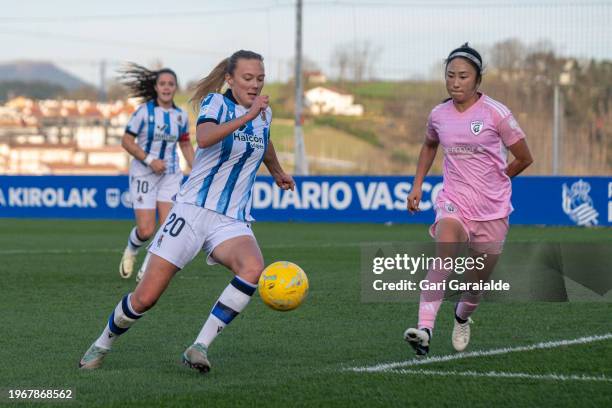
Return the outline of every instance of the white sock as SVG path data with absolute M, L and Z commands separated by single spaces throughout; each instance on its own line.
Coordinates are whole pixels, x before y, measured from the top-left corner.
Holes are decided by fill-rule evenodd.
M 148 240 L 141 240 L 137 233 L 137 227 L 134 227 L 131 231 L 129 235 L 127 247 L 128 251 L 129 250 L 135 255 L 137 254 L 140 248 L 144 245 L 145 245 Z
M 200 343 L 208 347 L 222 330 L 241 312 L 243 311 L 248 304 L 257 286 L 235 276 L 234 278 L 222 293 L 212 310 L 209 316 L 194 343 Z
M 131 293 L 124 296 L 111 314 L 107 323 L 100 337 L 95 342 L 95 346 L 107 349 L 111 349 L 112 345 L 117 338 L 128 330 L 134 322 L 141 318 L 144 314 L 139 314 L 134 311 L 130 303 Z

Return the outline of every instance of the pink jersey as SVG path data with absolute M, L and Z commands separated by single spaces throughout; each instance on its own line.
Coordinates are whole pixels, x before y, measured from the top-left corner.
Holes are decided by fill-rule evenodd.
M 509 109 L 499 102 L 481 93 L 479 100 L 465 112 L 458 112 L 451 100 L 434 107 L 429 117 L 426 137 L 439 142 L 444 152 L 443 177 L 443 189 L 436 199 L 436 205 L 456 205 L 463 216 L 469 220 L 482 221 L 504 218 L 512 212 L 510 179 L 505 173 L 507 162 L 506 147 L 515 143 L 525 136 Z

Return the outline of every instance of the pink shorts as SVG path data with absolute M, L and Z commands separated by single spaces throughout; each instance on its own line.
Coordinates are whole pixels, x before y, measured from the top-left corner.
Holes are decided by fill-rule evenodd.
M 462 226 L 468 238 L 469 246 L 478 252 L 492 254 L 501 254 L 504 242 L 509 229 L 509 221 L 508 217 L 485 221 L 477 221 L 464 218 L 456 204 L 449 201 L 436 202 L 435 208 L 436 216 L 434 224 L 432 224 L 429 230 L 430 235 L 435 239 L 436 233 L 436 227 L 439 221 L 444 218 L 452 218 L 457 220 Z

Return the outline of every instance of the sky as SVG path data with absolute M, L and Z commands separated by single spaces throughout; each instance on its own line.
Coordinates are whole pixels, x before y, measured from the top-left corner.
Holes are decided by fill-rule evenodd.
M 89 1 L 77 0 L 27 0 L 19 2 L 0 0 L 5 5 L 0 19 L 1 63 L 17 60 L 48 60 L 95 85 L 100 83 L 100 61 L 106 61 L 108 78 L 114 76 L 121 63 L 132 61 L 150 66 L 160 63 L 175 69 L 182 84 L 203 77 L 222 59 L 239 49 L 249 49 L 262 53 L 265 59 L 268 80 L 286 80 L 291 73 L 290 62 L 295 54 L 295 0 L 236 0 L 232 2 L 183 0 L 164 1 L 122 0 Z M 396 80 L 430 77 L 441 74 L 442 61 L 449 51 L 467 41 L 484 51 L 486 65 L 487 49 L 503 39 L 516 38 L 529 45 L 545 40 L 550 42 L 559 54 L 581 58 L 612 59 L 612 1 L 496 0 L 372 0 L 334 1 L 304 0 L 303 17 L 303 54 L 325 73 L 332 76 L 336 74 L 333 55 L 337 49 L 368 43 L 375 55 L 374 75 L 378 78 Z

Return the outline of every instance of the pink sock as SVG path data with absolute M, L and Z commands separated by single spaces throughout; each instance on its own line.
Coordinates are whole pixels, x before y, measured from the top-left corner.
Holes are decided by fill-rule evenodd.
M 470 292 L 466 292 L 462 294 L 455 313 L 459 318 L 463 320 L 467 320 L 477 308 L 479 304 L 481 297 L 480 293 L 475 294 Z
M 432 332 L 437 314 L 445 294 L 445 291 L 441 289 L 422 290 L 420 297 L 418 324 L 418 328 L 428 328 Z M 445 280 L 450 276 L 451 270 L 431 268 L 427 274 L 426 279 L 430 284 L 435 283 L 439 283 Z

